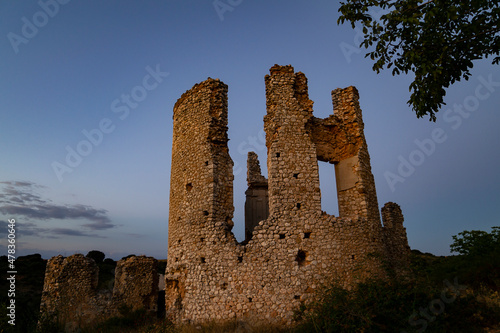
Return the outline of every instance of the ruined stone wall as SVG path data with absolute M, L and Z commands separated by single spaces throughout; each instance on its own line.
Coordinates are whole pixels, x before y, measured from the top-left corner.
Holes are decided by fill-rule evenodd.
M 54 319 L 65 325 L 66 331 L 75 331 L 80 327 L 86 326 L 113 316 L 120 316 L 119 310 L 121 306 L 126 306 L 133 310 L 143 308 L 148 311 L 156 313 L 158 290 L 158 278 L 156 259 L 148 257 L 132 257 L 119 261 L 116 268 L 114 290 L 97 290 L 99 269 L 93 259 L 85 257 L 81 254 L 76 254 L 65 258 L 60 255 L 50 259 L 47 264 L 40 309 L 42 318 Z
M 373 176 L 371 172 L 370 159 L 364 133 L 364 125 L 359 104 L 359 95 L 357 89 L 353 86 L 343 89 L 335 89 L 332 93 L 332 98 L 334 114 L 325 119 L 312 118 L 307 125 L 313 141 L 316 145 L 318 160 L 335 164 L 335 170 L 339 209 L 339 216 L 354 218 L 361 216 L 371 220 L 380 220 L 378 205 Z
M 338 187 L 339 214 L 341 217 L 356 216 L 362 216 L 374 221 L 380 221 L 380 217 L 374 179 L 371 169 L 370 159 L 366 142 L 363 131 L 364 125 L 358 100 L 360 95 L 355 87 L 349 87 L 343 90 L 338 88 L 331 92 L 335 115 L 339 117 L 342 122 L 345 129 L 347 140 L 356 142 L 357 152 L 351 157 L 344 156 L 336 166 L 336 176 Z M 342 182 L 342 178 L 351 178 L 352 176 L 353 180 L 349 182 Z
M 78 254 L 65 258 L 60 255 L 52 258 L 47 263 L 41 302 L 41 315 L 57 315 L 59 322 L 67 323 L 68 327 L 91 323 L 95 318 L 96 313 L 103 303 L 108 303 L 111 299 L 110 295 L 102 294 L 100 298 L 97 293 L 98 277 L 98 269 L 93 259 L 87 258 L 80 254 Z
M 403 274 L 407 273 L 410 261 L 410 255 L 411 251 L 408 242 L 406 230 L 403 225 L 404 218 L 400 207 L 397 203 L 389 202 L 383 206 L 381 211 L 384 228 L 383 229 L 384 243 L 385 241 L 387 252 L 387 260 L 391 263 L 394 270 L 399 274 Z
M 308 97 L 306 76 L 301 73 L 294 73 L 293 67 L 275 65 L 265 78 L 267 113 L 263 121 L 266 134 L 268 177 L 269 217 L 259 222 L 252 232 L 252 237 L 244 243 L 238 243 L 230 230 L 232 226 L 232 164 L 227 147 L 227 86 L 218 80 L 209 79 L 195 86 L 181 97 L 174 107 L 174 128 L 170 202 L 168 260 L 166 271 L 166 311 L 168 316 L 176 320 L 197 322 L 235 318 L 291 324 L 295 310 L 303 303 L 313 299 L 325 283 L 336 281 L 347 288 L 370 277 L 383 276 L 382 261 L 388 256 L 380 218 L 356 89 L 352 87 L 332 92 L 335 114 L 326 119 L 316 119 L 311 112 L 313 103 Z M 339 182 L 344 182 L 339 191 L 340 218 L 321 212 L 321 194 L 319 185 L 318 160 L 337 164 Z
M 115 281 L 113 291 L 113 302 L 116 304 L 123 304 L 129 307 L 131 311 L 142 309 L 156 314 L 157 308 L 158 289 L 159 283 L 158 281 L 159 277 L 157 270 L 157 262 L 155 258 L 140 256 L 142 257 L 133 256 L 126 259 L 120 260 L 117 264 L 115 271 Z

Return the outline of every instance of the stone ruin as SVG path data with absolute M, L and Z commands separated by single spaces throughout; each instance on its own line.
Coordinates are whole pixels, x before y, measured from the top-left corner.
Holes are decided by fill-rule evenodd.
M 41 303 L 41 311 L 42 317 L 64 324 L 66 332 L 76 331 L 81 327 L 112 317 L 121 315 L 124 308 L 130 311 L 143 309 L 152 314 L 156 315 L 158 294 L 158 283 L 157 260 L 151 257 L 135 256 L 120 260 L 117 264 L 115 271 L 114 285 L 107 286 L 103 289 L 98 289 L 98 277 L 99 269 L 93 259 L 85 257 L 81 254 L 76 254 L 65 258 L 60 255 L 50 259 L 47 264 Z
M 295 73 L 293 67 L 275 65 L 265 77 L 267 114 L 264 118 L 266 137 L 268 179 L 262 175 L 257 155 L 249 152 L 245 212 L 245 241 L 238 242 L 233 233 L 233 162 L 229 154 L 227 128 L 227 85 L 216 79 L 209 78 L 183 94 L 174 106 L 167 266 L 165 273 L 165 307 L 167 316 L 177 322 L 225 321 L 234 319 L 289 325 L 293 323 L 294 311 L 315 298 L 325 285 L 333 282 L 347 288 L 370 278 L 386 278 L 389 270 L 404 276 L 409 263 L 409 248 L 400 207 L 394 203 L 386 203 L 382 209 L 382 226 L 368 150 L 363 131 L 364 126 L 356 88 L 335 89 L 332 93 L 334 113 L 324 120 L 313 116 L 313 103 L 308 96 L 307 79 L 302 72 Z M 53 257 L 47 266 L 41 309 L 44 314 L 58 314 L 58 319 L 71 327 L 117 315 L 120 305 L 156 311 L 158 278 L 155 259 L 142 257 L 129 258 L 118 263 L 113 291 L 97 292 L 97 268 L 92 259 L 76 255 L 67 258 Z M 318 161 L 334 164 L 338 197 L 339 217 L 329 215 L 322 211 L 318 167 Z
M 216 79 L 209 78 L 183 94 L 174 106 L 167 269 L 165 273 L 166 285 L 166 314 L 176 321 L 199 322 L 215 320 L 242 319 L 287 324 L 292 324 L 294 311 L 306 302 L 311 301 L 326 283 L 336 282 L 347 288 L 369 278 L 386 276 L 388 267 L 402 275 L 408 265 L 409 251 L 401 210 L 395 203 L 387 203 L 382 209 L 382 226 L 368 150 L 363 131 L 364 127 L 356 87 L 332 90 L 334 114 L 325 119 L 313 117 L 313 103 L 308 96 L 307 79 L 302 72 L 295 73 L 293 67 L 275 65 L 265 77 L 267 114 L 264 118 L 266 137 L 268 179 L 262 176 L 256 153 L 249 153 L 245 213 L 246 240 L 240 244 L 231 231 L 233 224 L 233 163 L 227 146 L 227 85 Z M 334 163 L 338 196 L 339 218 L 322 212 L 318 161 Z

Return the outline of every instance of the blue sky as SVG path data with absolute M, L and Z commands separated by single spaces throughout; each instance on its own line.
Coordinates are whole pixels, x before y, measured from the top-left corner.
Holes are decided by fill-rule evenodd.
M 265 110 L 264 78 L 273 64 L 290 65 L 308 77 L 316 117 L 325 117 L 332 113 L 330 90 L 351 85 L 358 87 L 380 207 L 389 200 L 399 203 L 403 209 L 410 247 L 446 256 L 453 235 L 464 230 L 490 230 L 491 226 L 499 225 L 500 139 L 498 106 L 500 101 L 500 67 L 491 65 L 491 60 L 476 61 L 470 81 L 459 82 L 447 90 L 446 105 L 438 114 L 436 123 L 417 118 L 408 106 L 410 76 L 392 76 L 389 72 L 375 73 L 359 47 L 359 36 L 349 25 L 337 26 L 339 2 L 332 1 L 250 1 L 246 0 L 188 1 L 95 1 L 0 1 L 0 223 L 0 246 L 6 248 L 6 224 L 8 219 L 16 219 L 18 255 L 40 253 L 46 258 L 59 254 L 85 253 L 97 249 L 116 259 L 132 253 L 165 258 L 167 254 L 168 210 L 173 105 L 182 93 L 208 77 L 219 78 L 229 86 L 229 149 L 235 164 L 235 235 L 243 239 L 246 152 L 251 149 L 257 152 L 265 173 L 266 153 L 261 137 Z M 320 163 L 323 211 L 337 214 L 333 166 Z

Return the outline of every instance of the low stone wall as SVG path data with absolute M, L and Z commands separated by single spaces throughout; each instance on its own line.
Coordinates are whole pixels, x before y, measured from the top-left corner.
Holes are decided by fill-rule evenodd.
M 99 269 L 95 261 L 80 254 L 76 254 L 65 258 L 60 255 L 50 259 L 47 264 L 40 310 L 43 319 L 55 320 L 64 325 L 67 332 L 77 331 L 78 329 L 114 316 L 120 316 L 120 309 L 125 306 L 131 310 L 143 309 L 156 315 L 158 291 L 158 283 L 157 262 L 154 258 L 142 256 L 123 259 L 118 262 L 115 272 L 115 281 L 113 290 L 98 290 L 98 281 Z

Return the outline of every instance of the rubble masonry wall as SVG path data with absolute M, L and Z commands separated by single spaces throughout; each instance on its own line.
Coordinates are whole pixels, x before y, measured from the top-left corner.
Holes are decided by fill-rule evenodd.
M 41 312 L 42 318 L 49 318 L 65 325 L 66 331 L 73 331 L 113 316 L 120 316 L 120 308 L 124 306 L 132 310 L 143 309 L 156 315 L 158 292 L 158 282 L 157 261 L 153 257 L 135 256 L 120 260 L 116 265 L 114 286 L 98 291 L 98 278 L 99 270 L 94 260 L 86 257 L 81 254 L 76 254 L 66 258 L 60 255 L 50 259 L 47 264 L 41 302 Z

